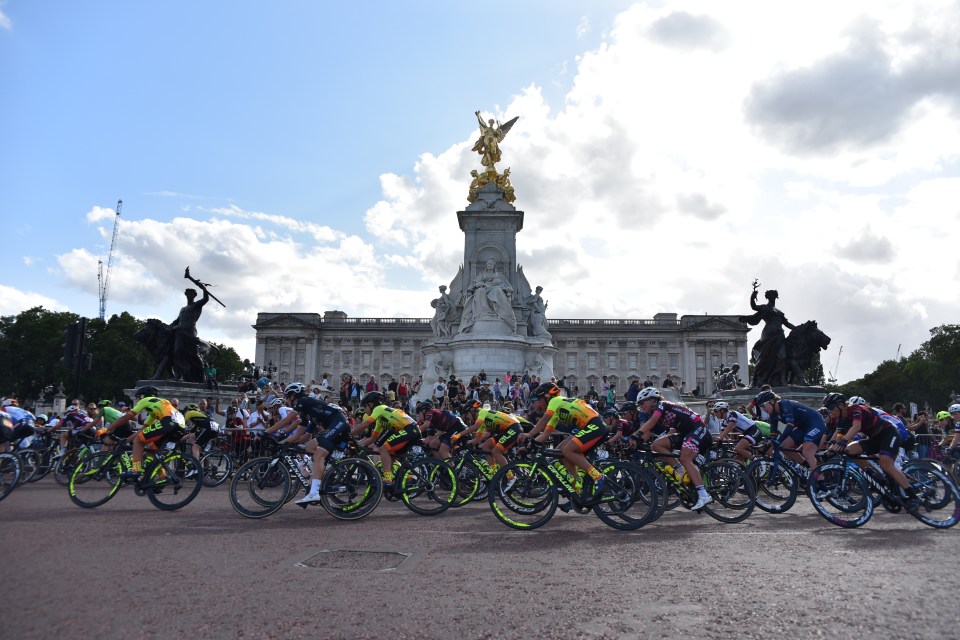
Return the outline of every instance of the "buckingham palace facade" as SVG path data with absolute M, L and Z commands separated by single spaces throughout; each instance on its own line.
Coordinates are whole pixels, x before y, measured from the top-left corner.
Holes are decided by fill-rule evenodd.
M 598 388 L 603 376 L 616 386 L 618 396 L 622 394 L 632 380 L 649 378 L 658 385 L 669 375 L 689 392 L 697 388 L 706 396 L 714 391 L 714 371 L 738 362 L 746 373 L 748 358 L 747 334 L 750 328 L 732 316 L 660 314 L 651 319 L 548 319 L 548 328 L 558 351 L 553 362 L 556 377 L 566 376 L 567 387 L 579 386 L 584 393 L 592 385 Z M 327 373 L 333 385 L 344 374 L 350 374 L 363 381 L 374 375 L 382 386 L 401 377 L 413 381 L 424 372 L 423 345 L 433 337 L 429 318 L 352 318 L 340 310 L 322 313 L 258 313 L 256 325 L 256 363 L 276 369 L 275 378 L 283 382 L 320 380 Z M 491 381 L 507 372 L 489 370 L 485 371 Z M 478 371 L 457 371 L 457 376 L 467 380 Z

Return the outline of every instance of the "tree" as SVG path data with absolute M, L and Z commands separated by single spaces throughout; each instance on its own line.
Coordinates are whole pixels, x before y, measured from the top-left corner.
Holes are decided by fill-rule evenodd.
M 126 312 L 113 316 L 106 322 L 96 319 L 88 320 L 85 352 L 92 355 L 92 369 L 82 374 L 81 391 L 86 398 L 96 400 L 103 399 L 120 400 L 127 394 L 122 390 L 132 388 L 139 380 L 147 378 L 154 372 L 153 357 L 134 340 L 133 336 L 145 323 Z
M 29 404 L 48 386 L 58 387 L 61 383 L 65 389 L 72 391 L 74 374 L 61 365 L 63 335 L 65 328 L 78 320 L 79 315 L 68 312 L 53 312 L 38 306 L 24 311 L 15 316 L 0 317 L 0 361 L 3 365 L 0 369 L 0 391 L 4 396 L 11 395 L 23 400 L 24 404 Z
M 216 368 L 219 380 L 224 381 L 228 379 L 232 376 L 238 378 L 243 373 L 244 369 L 243 363 L 234 349 L 225 345 L 214 343 L 210 343 L 213 347 L 207 357 L 208 364 Z

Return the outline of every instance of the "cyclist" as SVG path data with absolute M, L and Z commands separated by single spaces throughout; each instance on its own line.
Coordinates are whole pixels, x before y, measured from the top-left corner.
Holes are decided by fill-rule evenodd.
M 305 446 L 306 452 L 312 456 L 311 484 L 308 494 L 295 503 L 304 507 L 320 500 L 319 490 L 324 473 L 326 460 L 330 453 L 338 449 L 349 437 L 350 428 L 346 416 L 341 408 L 337 405 L 325 402 L 310 396 L 305 385 L 297 382 L 288 385 L 284 390 L 284 399 L 293 406 L 291 410 L 298 417 L 296 430 L 283 442 L 298 442 L 309 436 Z
M 471 441 L 471 445 L 481 444 L 481 449 L 484 453 L 492 472 L 496 473 L 499 468 L 508 464 L 505 455 L 518 441 L 523 431 L 520 420 L 511 414 L 491 409 L 489 405 L 483 405 L 477 412 L 476 420 L 469 428 L 453 437 L 453 443 L 472 432 L 476 434 Z M 513 480 L 512 472 L 508 472 L 508 480 Z M 475 400 L 467 402 L 479 402 Z
M 780 444 L 788 450 L 800 446 L 800 453 L 785 451 L 785 455 L 798 462 L 807 464 L 810 469 L 818 465 L 815 456 L 827 431 L 826 423 L 818 411 L 793 400 L 782 399 L 771 389 L 758 394 L 755 399 L 756 406 L 769 416 L 770 430 L 771 437 L 777 437 Z M 780 423 L 784 424 L 785 428 L 782 434 L 777 430 Z
M 714 413 L 721 421 L 723 428 L 717 439 L 722 440 L 732 431 L 736 430 L 742 435 L 734 450 L 735 457 L 743 463 L 749 462 L 752 458 L 750 447 L 757 444 L 758 440 L 762 437 L 759 425 L 753 420 L 738 411 L 730 409 L 728 403 L 723 401 L 718 401 L 713 408 Z
M 184 407 L 184 418 L 188 434 L 184 440 L 191 443 L 194 457 L 200 460 L 202 451 L 218 434 L 210 415 L 201 410 L 200 404 L 190 403 Z
M 102 439 L 101 450 L 109 451 L 121 440 L 128 439 L 134 434 L 134 430 L 129 423 L 116 430 L 112 430 L 108 427 L 122 416 L 122 412 L 111 406 L 111 401 L 105 399 L 100 401 L 99 405 L 100 409 L 93 423 L 97 436 Z
M 896 426 L 881 417 L 878 412 L 863 404 L 849 405 L 842 394 L 831 393 L 824 397 L 822 405 L 828 409 L 830 418 L 837 422 L 837 439 L 830 442 L 830 451 L 837 451 L 844 447 L 850 455 L 870 454 L 878 456 L 878 462 L 883 471 L 904 490 L 909 500 L 908 510 L 916 510 L 916 491 L 902 471 L 896 467 L 895 462 L 900 446 L 900 437 Z M 853 441 L 860 434 L 861 439 Z
M 401 409 L 389 407 L 383 404 L 383 395 L 376 390 L 365 394 L 361 400 L 361 405 L 366 412 L 363 419 L 352 430 L 350 436 L 355 437 L 365 432 L 368 428 L 373 427 L 372 434 L 360 442 L 363 446 L 373 445 L 377 447 L 381 462 L 385 491 L 393 492 L 393 457 L 404 450 L 411 443 L 420 440 L 421 434 L 416 422 Z
M 179 439 L 184 434 L 185 424 L 176 421 L 175 417 L 182 417 L 179 411 L 176 411 L 168 400 L 158 397 L 158 391 L 155 387 L 147 385 L 140 388 L 135 392 L 135 405 L 104 429 L 108 432 L 114 432 L 136 418 L 142 412 L 146 412 L 147 416 L 143 427 L 133 438 L 132 469 L 123 473 L 127 477 L 138 477 L 142 472 L 142 464 L 144 453 L 148 444 L 155 450 L 165 443 Z
M 948 447 L 951 458 L 956 458 L 958 449 L 960 446 L 960 403 L 956 403 L 949 406 L 947 411 L 942 411 L 937 414 L 937 418 L 939 425 L 943 431 L 944 437 L 941 442 L 941 446 Z M 949 436 L 952 429 L 952 438 Z
M 71 437 L 82 437 L 92 432 L 93 422 L 82 409 L 80 409 L 79 404 L 75 403 L 66 408 L 65 413 L 58 426 L 63 430 L 60 439 L 60 453 L 62 454 L 66 452 Z
M 35 418 L 32 413 L 20 408 L 16 399 L 9 398 L 2 401 L 2 410 L 7 415 L 7 419 L 3 422 L 9 422 L 10 426 L 0 430 L 0 451 L 7 451 L 8 447 L 8 442 L 14 442 L 33 435 Z
M 674 450 L 680 449 L 679 461 L 689 476 L 698 493 L 698 500 L 690 509 L 696 511 L 713 501 L 703 485 L 701 474 L 695 462 L 696 456 L 701 452 L 705 453 L 712 445 L 713 440 L 700 415 L 684 406 L 665 401 L 656 387 L 645 387 L 637 396 L 638 407 L 650 416 L 635 435 L 646 442 L 656 428 L 660 434 L 653 442 L 651 448 L 653 452 L 665 460 L 670 459 Z
M 530 432 L 522 435 L 523 439 L 534 436 L 537 442 L 544 442 L 557 427 L 570 428 L 569 437 L 560 445 L 560 450 L 563 454 L 563 463 L 573 477 L 577 476 L 577 468 L 583 469 L 593 482 L 595 492 L 601 492 L 606 478 L 586 459 L 585 454 L 605 440 L 608 434 L 608 429 L 598 413 L 589 405 L 579 399 L 567 399 L 561 396 L 559 388 L 556 384 L 548 382 L 540 385 L 532 392 L 530 397 L 534 410 L 542 416 Z
M 424 439 L 424 445 L 436 452 L 437 456 L 442 459 L 448 459 L 451 455 L 451 448 L 453 439 L 468 427 L 459 416 L 449 411 L 435 409 L 432 402 L 428 400 L 419 402 L 414 406 L 420 428 L 423 433 L 428 434 Z

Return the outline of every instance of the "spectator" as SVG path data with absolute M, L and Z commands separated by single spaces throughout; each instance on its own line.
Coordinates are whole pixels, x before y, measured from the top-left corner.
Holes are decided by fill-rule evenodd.
M 446 396 L 447 386 L 444 382 L 442 376 L 433 387 L 433 392 L 432 392 L 434 403 L 437 409 L 441 407 Z
M 379 391 L 379 386 L 374 376 L 371 375 L 366 385 L 365 389 L 366 393 L 370 393 L 374 391 Z
M 672 375 L 668 374 L 667 375 L 662 385 L 663 388 L 672 388 L 675 386 L 671 376 Z
M 634 379 L 630 384 L 627 390 L 624 395 L 626 401 L 635 402 L 638 394 L 641 389 L 640 387 L 639 380 Z
M 644 388 L 652 387 L 655 385 L 654 384 L 651 379 L 652 376 L 648 375 L 647 377 L 642 384 L 643 389 Z
M 397 394 L 400 401 L 405 407 L 407 403 L 410 396 L 410 390 L 405 377 L 401 376 L 399 383 L 397 386 Z

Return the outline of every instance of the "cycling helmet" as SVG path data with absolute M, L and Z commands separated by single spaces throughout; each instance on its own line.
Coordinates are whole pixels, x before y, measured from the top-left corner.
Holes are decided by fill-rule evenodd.
M 306 391 L 306 388 L 303 384 L 298 382 L 295 382 L 288 385 L 287 386 L 284 391 L 284 396 L 293 394 L 297 396 L 305 395 Z
M 135 392 L 135 397 L 150 397 L 157 396 L 159 393 L 156 387 L 148 385 L 141 387 Z
M 374 405 L 379 405 L 383 403 L 383 394 L 377 391 L 372 391 L 363 396 L 361 400 L 361 405 L 373 404 Z
M 951 414 L 947 411 L 941 411 L 937 413 L 936 418 L 937 420 L 946 419 L 952 419 L 952 418 Z
M 6 398 L 8 399 L 4 399 L 2 403 L 2 407 L 14 406 L 18 406 L 18 402 L 17 399 L 13 398 Z
M 956 403 L 951 405 L 948 407 L 948 412 L 951 413 L 956 413 L 960 412 L 960 403 Z
M 559 396 L 560 392 L 559 387 L 553 383 L 543 383 L 536 388 L 530 396 L 530 400 L 532 401 L 544 398 L 548 399 Z
M 637 402 L 640 403 L 650 399 L 655 399 L 659 400 L 661 397 L 660 391 L 654 387 L 646 387 L 639 392 L 637 398 Z
M 780 400 L 779 396 L 771 390 L 761 391 L 755 398 L 754 401 L 758 408 L 762 408 L 763 405 L 768 402 L 774 401 L 775 402 Z
M 268 406 L 272 408 L 275 407 L 279 407 L 284 405 L 284 401 L 279 397 L 275 398 L 270 402 Z
M 829 393 L 824 398 L 821 404 L 828 409 L 831 410 L 845 404 L 846 400 L 842 394 L 838 393 Z
M 79 407 L 76 405 L 70 405 L 65 408 L 65 413 L 75 413 L 79 411 Z
M 859 396 L 851 396 L 847 401 L 847 405 L 868 405 L 867 401 L 863 398 Z
M 112 406 L 112 402 L 111 401 L 107 399 L 102 399 L 98 404 L 98 406 L 103 407 L 107 407 Z
M 632 411 L 636 412 L 637 408 L 636 403 L 632 401 L 628 401 L 623 403 L 620 407 L 620 412 L 622 413 Z
M 421 401 L 416 404 L 415 411 L 417 413 L 429 411 L 433 409 L 433 403 L 430 401 Z
M 39 414 L 35 417 L 37 421 L 41 421 L 45 423 L 49 421 L 48 415 L 44 414 Z
M 715 403 L 713 407 L 713 411 L 725 410 L 729 409 L 729 404 L 723 401 L 719 401 Z
M 461 411 L 465 412 L 480 409 L 482 405 L 478 400 L 466 400 L 461 406 Z
M 199 405 L 195 403 L 190 403 L 185 406 L 185 411 L 199 411 Z
M 613 407 L 609 407 L 602 414 L 604 418 L 615 417 L 619 418 L 619 411 Z

